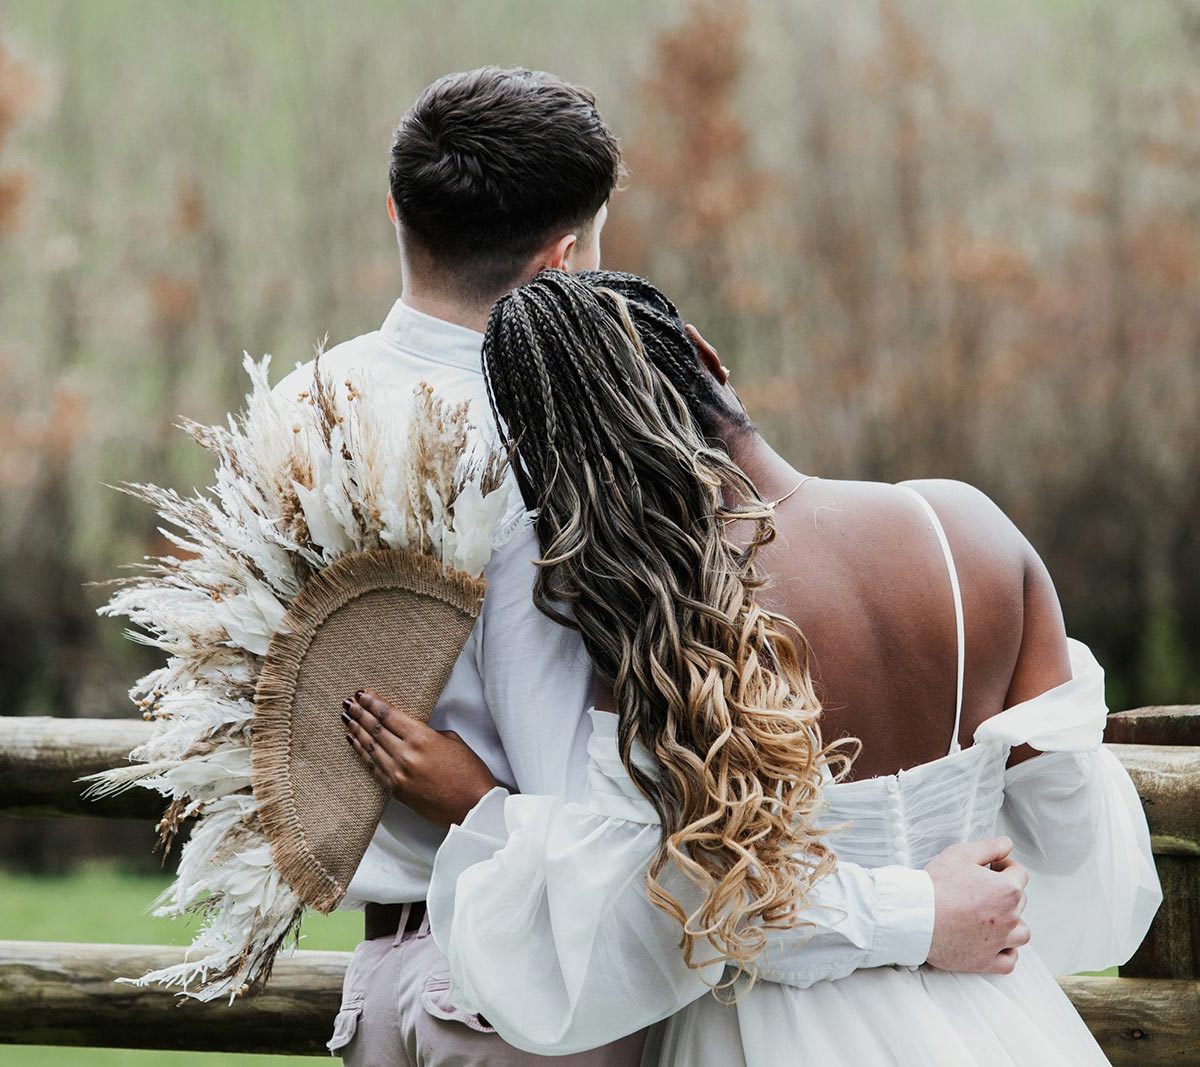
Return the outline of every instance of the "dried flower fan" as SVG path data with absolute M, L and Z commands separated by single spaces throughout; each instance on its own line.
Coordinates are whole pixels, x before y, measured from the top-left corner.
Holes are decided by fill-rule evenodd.
M 342 738 L 337 712 L 344 696 L 366 686 L 422 721 L 427 721 L 474 623 L 484 591 L 483 580 L 443 571 L 436 561 L 401 550 L 379 549 L 343 556 L 304 584 L 271 640 L 256 690 L 252 748 L 252 788 L 259 802 L 259 817 L 283 878 L 305 904 L 327 914 L 342 900 L 383 812 L 388 795 Z M 355 820 L 342 817 L 357 809 Z
M 483 567 L 515 523 L 505 521 L 508 486 L 500 453 L 472 454 L 467 404 L 447 406 L 427 386 L 416 390 L 410 419 L 399 419 L 369 382 L 348 383 L 343 412 L 315 362 L 313 388 L 300 406 L 270 392 L 266 360 L 245 360 L 252 386 L 244 412 L 225 426 L 184 425 L 218 460 L 211 493 L 187 498 L 150 484 L 125 489 L 153 505 L 170 528 L 161 531 L 182 553 L 148 560 L 138 577 L 123 579 L 101 614 L 126 616 L 136 628 L 128 636 L 167 652 L 167 664 L 136 682 L 130 696 L 159 725 L 152 739 L 129 754 L 134 764 L 91 776 L 90 795 L 107 795 L 138 784 L 169 797 L 159 839 L 168 844 L 183 820 L 196 819 L 173 883 L 157 902 L 156 915 L 202 914 L 204 920 L 184 962 L 131 981 L 173 987 L 201 1000 L 235 995 L 268 976 L 275 954 L 297 929 L 305 907 L 331 911 L 342 899 L 382 814 L 387 795 L 344 742 L 339 714 L 342 697 L 360 687 L 371 687 L 417 717 L 427 720 L 474 623 L 484 593 Z

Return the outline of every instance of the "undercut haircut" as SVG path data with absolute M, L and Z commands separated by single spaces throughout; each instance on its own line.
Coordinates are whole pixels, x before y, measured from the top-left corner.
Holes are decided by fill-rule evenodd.
M 615 189 L 623 171 L 619 143 L 598 112 L 592 93 L 545 72 L 486 67 L 444 76 L 424 89 L 397 127 L 391 151 L 390 188 L 405 240 L 424 252 L 460 295 L 489 302 L 519 283 L 531 256 L 558 234 L 587 227 Z

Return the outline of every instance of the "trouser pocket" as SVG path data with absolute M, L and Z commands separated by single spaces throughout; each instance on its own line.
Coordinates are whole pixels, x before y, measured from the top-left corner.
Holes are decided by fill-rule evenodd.
M 335 1018 L 333 1034 L 326 1044 L 332 1055 L 336 1055 L 355 1037 L 363 1009 L 364 998 L 360 996 L 348 1000 L 344 999 Z
M 492 1034 L 497 1032 L 481 1015 L 454 1006 L 450 998 L 450 978 L 435 974 L 430 976 L 425 983 L 421 997 L 422 1007 L 432 1016 L 442 1020 L 456 1022 L 478 1032 Z
M 368 981 L 378 964 L 382 946 L 370 941 L 363 941 L 355 949 L 351 956 L 343 982 L 341 1003 L 334 1021 L 333 1033 L 326 1045 L 332 1055 L 338 1055 L 354 1038 L 358 1031 L 366 999 Z

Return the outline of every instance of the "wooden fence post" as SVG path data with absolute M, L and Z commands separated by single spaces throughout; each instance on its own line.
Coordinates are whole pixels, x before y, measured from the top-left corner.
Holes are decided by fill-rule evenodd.
M 1163 891 L 1163 903 L 1146 938 L 1131 960 L 1119 969 L 1122 976 L 1145 978 L 1200 978 L 1200 855 L 1181 844 L 1168 855 L 1156 848 L 1156 862 Z M 1105 739 L 1107 743 L 1165 746 L 1200 746 L 1200 706 L 1167 706 L 1112 713 L 1108 718 Z M 1168 801 L 1161 796 L 1148 797 L 1146 792 L 1138 789 L 1152 821 Z

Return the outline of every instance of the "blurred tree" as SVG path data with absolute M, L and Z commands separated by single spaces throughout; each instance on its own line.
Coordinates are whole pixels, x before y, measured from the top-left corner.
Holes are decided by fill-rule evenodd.
M 241 350 L 276 352 L 279 375 L 328 331 L 333 342 L 378 325 L 399 289 L 394 240 L 382 211 L 389 130 L 420 86 L 439 73 L 495 60 L 550 68 L 591 86 L 626 143 L 631 174 L 606 230 L 606 259 L 654 278 L 718 345 L 755 417 L 797 463 L 830 476 L 882 478 L 942 475 L 976 482 L 1009 512 L 1049 561 L 1073 631 L 1093 645 L 1107 669 L 1113 706 L 1200 697 L 1200 30 L 1189 5 L 990 3 L 671 0 L 668 4 L 563 5 L 544 0 L 470 6 L 471 18 L 448 17 L 445 6 L 366 0 L 331 19 L 322 7 L 273 1 L 153 7 L 132 1 L 8 0 L 2 17 L 36 67 L 7 43 L 0 53 L 0 693 L 4 711 L 129 714 L 123 692 L 149 656 L 90 615 L 102 596 L 79 587 L 156 548 L 152 518 L 103 484 L 156 477 L 183 488 L 205 484 L 204 462 L 170 426 L 179 414 L 218 419 L 242 391 Z

